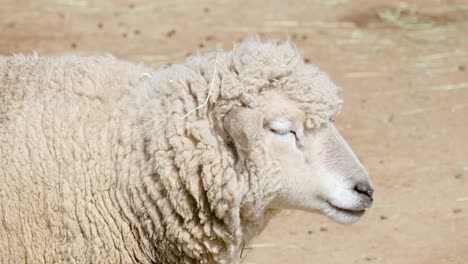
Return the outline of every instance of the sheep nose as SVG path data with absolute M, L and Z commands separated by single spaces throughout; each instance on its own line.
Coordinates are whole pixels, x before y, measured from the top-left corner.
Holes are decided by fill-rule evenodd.
M 361 182 L 359 183 L 357 183 L 354 189 L 355 191 L 359 193 L 367 196 L 371 198 L 372 198 L 374 191 L 374 189 L 369 185 L 371 184 Z

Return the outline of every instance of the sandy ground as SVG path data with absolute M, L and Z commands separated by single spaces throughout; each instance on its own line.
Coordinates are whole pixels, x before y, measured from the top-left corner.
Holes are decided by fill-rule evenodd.
M 110 53 L 123 58 L 156 66 L 166 63 L 181 62 L 187 54 L 220 46 L 228 49 L 248 32 L 256 32 L 267 38 L 292 38 L 307 60 L 322 67 L 344 89 L 345 105 L 343 113 L 337 120 L 338 127 L 370 172 L 376 189 L 374 206 L 359 223 L 351 226 L 340 226 L 322 216 L 293 211 L 285 211 L 272 221 L 264 233 L 245 252 L 243 263 L 468 263 L 468 2 L 424 0 L 398 3 L 391 1 L 328 0 L 278 1 L 136 1 L 46 0 L 42 1 L 0 0 L 0 54 L 29 53 L 52 54 L 74 52 L 85 54 Z

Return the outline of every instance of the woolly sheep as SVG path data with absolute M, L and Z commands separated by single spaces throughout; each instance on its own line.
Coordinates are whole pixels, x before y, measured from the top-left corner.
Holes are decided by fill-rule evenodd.
M 252 37 L 242 42 L 231 52 L 220 51 L 189 57 L 185 63 L 156 70 L 116 59 L 110 56 L 84 57 L 69 55 L 57 57 L 23 56 L 4 57 L 0 62 L 0 210 L 0 262 L 139 263 L 232 263 L 238 261 L 242 247 L 263 229 L 270 218 L 284 207 L 322 213 L 341 223 L 354 223 L 372 203 L 372 188 L 366 171 L 330 121 L 341 110 L 341 90 L 317 67 L 306 64 L 291 43 L 262 42 Z

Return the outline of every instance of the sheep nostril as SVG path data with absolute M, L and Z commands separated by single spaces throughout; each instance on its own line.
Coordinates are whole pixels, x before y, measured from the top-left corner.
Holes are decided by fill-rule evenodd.
M 356 184 L 355 188 L 353 189 L 357 192 L 367 196 L 371 198 L 372 198 L 374 191 L 374 190 L 368 183 L 364 183 L 360 182 L 361 183 Z

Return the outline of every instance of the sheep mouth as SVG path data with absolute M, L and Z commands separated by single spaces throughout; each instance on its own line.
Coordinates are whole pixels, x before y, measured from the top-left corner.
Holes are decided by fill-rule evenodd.
M 330 207 L 331 208 L 337 212 L 344 214 L 350 215 L 358 217 L 362 216 L 365 212 L 365 209 L 351 209 L 343 208 L 336 206 L 330 202 L 328 200 L 327 203 Z

